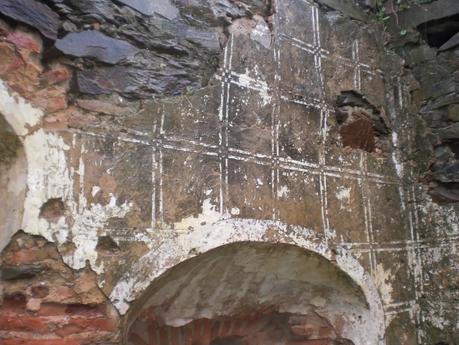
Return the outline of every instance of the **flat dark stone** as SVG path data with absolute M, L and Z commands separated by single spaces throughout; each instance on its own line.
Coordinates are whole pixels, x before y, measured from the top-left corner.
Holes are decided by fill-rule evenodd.
M 348 90 L 346 91 L 342 91 L 340 95 L 337 98 L 337 105 L 338 107 L 347 106 L 355 106 L 367 108 L 372 108 L 372 107 L 366 99 L 364 99 L 363 95 L 362 95 L 356 91 L 352 90 Z
M 434 198 L 438 201 L 443 202 L 458 202 L 459 200 L 459 185 L 456 183 L 438 183 L 438 185 L 432 188 L 430 192 Z
M 168 70 L 160 72 L 133 67 L 121 66 L 115 66 L 111 67 L 100 67 L 90 70 L 77 71 L 77 84 L 80 92 L 95 95 L 116 92 L 129 96 L 140 98 L 147 98 L 154 94 L 173 95 L 178 95 L 184 92 L 188 86 L 198 86 L 193 85 L 194 81 L 188 79 L 186 74 L 179 70 Z
M 439 48 L 439 51 L 444 51 L 455 47 L 459 45 L 459 32 L 458 32 L 451 38 Z
M 69 33 L 62 39 L 57 40 L 55 46 L 58 49 L 65 54 L 78 57 L 88 57 L 93 58 L 99 61 L 108 63 L 115 64 L 128 57 L 135 55 L 138 51 L 138 49 L 127 42 L 109 37 L 98 31 L 91 30 L 75 33 Z
M 6 16 L 18 21 L 29 25 L 38 30 L 41 34 L 47 38 L 54 40 L 57 38 L 57 34 L 60 22 L 59 17 L 53 10 L 46 5 L 37 1 L 31 0 L 0 0 L 0 12 Z
M 159 14 L 168 19 L 173 19 L 177 17 L 178 13 L 178 9 L 174 6 L 170 0 L 117 0 L 118 2 L 128 6 L 145 15 L 151 16 L 155 13 Z
M 104 18 L 114 19 L 114 8 L 112 0 L 71 0 L 67 2 L 74 8 L 78 10 L 75 14 L 79 12 L 85 15 L 92 15 Z M 56 3 L 62 0 L 51 0 Z
M 436 132 L 440 137 L 443 141 L 447 141 L 452 140 L 459 139 L 459 123 L 454 123 L 446 127 L 438 129 Z

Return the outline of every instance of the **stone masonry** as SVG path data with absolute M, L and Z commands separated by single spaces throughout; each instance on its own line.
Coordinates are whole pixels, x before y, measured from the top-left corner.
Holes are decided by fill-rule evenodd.
M 0 0 L 0 317 L 0 345 L 115 345 L 246 345 L 261 344 L 310 345 L 459 345 L 458 162 L 458 106 L 459 2 L 439 0 L 421 4 L 415 1 L 253 0 Z

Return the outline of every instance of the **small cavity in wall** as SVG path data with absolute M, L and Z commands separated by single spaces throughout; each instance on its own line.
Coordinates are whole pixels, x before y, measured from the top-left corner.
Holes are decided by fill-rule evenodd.
M 119 317 L 115 309 L 97 285 L 96 274 L 87 267 L 80 270 L 74 270 L 65 264 L 55 244 L 49 242 L 43 237 L 30 235 L 21 231 L 15 234 L 1 255 L 0 280 L 1 293 L 0 308 L 0 343 L 7 345 L 30 344 L 42 345 L 115 344 L 119 342 Z
M 378 108 L 372 104 L 360 93 L 354 90 L 345 90 L 337 97 L 335 117 L 337 125 L 337 129 L 341 137 L 342 145 L 345 149 L 359 149 L 381 155 L 390 151 L 390 131 L 389 122 L 386 116 L 383 108 Z

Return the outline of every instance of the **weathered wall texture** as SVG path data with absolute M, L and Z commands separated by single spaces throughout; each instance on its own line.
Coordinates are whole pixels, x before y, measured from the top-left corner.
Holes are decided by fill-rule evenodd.
M 401 143 L 408 167 L 406 177 L 412 186 L 413 201 L 417 204 L 414 215 L 414 229 L 418 238 L 417 250 L 420 256 L 420 284 L 418 296 L 422 312 L 423 335 L 426 343 L 436 344 L 440 343 L 457 344 L 459 337 L 459 323 L 458 314 L 459 298 L 458 279 L 459 257 L 457 246 L 459 226 L 457 196 L 458 170 L 457 142 L 459 138 L 457 122 L 459 113 L 458 104 L 458 75 L 459 49 L 457 32 L 459 28 L 459 5 L 458 1 L 439 0 L 420 6 L 412 6 L 389 20 L 388 29 L 391 34 L 389 45 L 402 59 L 398 62 L 403 72 L 400 77 L 402 109 L 400 116 L 406 127 Z
M 432 200 L 427 187 L 418 180 L 420 168 L 415 157 L 423 144 L 416 140 L 422 128 L 411 114 L 419 112 L 419 99 L 411 89 L 413 78 L 400 57 L 385 51 L 383 31 L 359 6 L 326 0 L 316 3 L 303 0 L 254 1 L 68 1 L 0 0 L 0 113 L 9 130 L 0 132 L 1 163 L 1 191 L 14 187 L 6 203 L 2 199 L 0 246 L 3 250 L 0 344 L 107 344 L 129 339 L 134 344 L 157 344 L 156 335 L 166 331 L 169 343 L 192 344 L 188 341 L 171 341 L 171 336 L 186 334 L 186 323 L 210 331 L 230 319 L 253 325 L 244 331 L 220 332 L 201 338 L 203 345 L 261 342 L 274 337 L 268 325 L 279 322 L 279 343 L 381 345 L 454 343 L 458 338 L 456 282 L 452 279 L 457 262 L 458 216 L 456 204 L 441 205 Z M 3 137 L 7 135 L 16 144 L 4 146 Z M 444 289 L 451 289 L 447 298 L 437 299 Z M 241 309 L 225 308 L 225 302 Z

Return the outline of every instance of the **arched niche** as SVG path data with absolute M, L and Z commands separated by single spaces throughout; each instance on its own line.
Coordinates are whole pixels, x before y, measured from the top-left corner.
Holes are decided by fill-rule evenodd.
M 24 203 L 26 191 L 27 167 L 27 162 L 24 148 L 20 139 L 1 113 L 0 114 L 0 192 L 2 201 L 0 209 L 0 253 L 15 232 L 21 228 L 22 218 L 24 210 Z
M 319 254 L 291 244 L 246 241 L 224 245 L 193 257 L 169 269 L 155 280 L 133 304 L 126 315 L 123 333 L 123 343 L 131 345 L 232 345 L 277 344 L 366 345 L 382 344 L 382 337 L 375 332 L 382 320 L 376 320 L 364 293 L 358 284 L 335 264 Z

